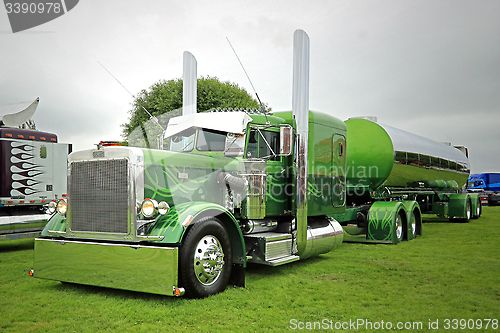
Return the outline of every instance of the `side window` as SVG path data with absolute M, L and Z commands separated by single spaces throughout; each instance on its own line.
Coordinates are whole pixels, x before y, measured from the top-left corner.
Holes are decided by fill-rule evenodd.
M 256 130 L 250 130 L 247 146 L 247 158 L 263 158 L 278 154 L 280 147 L 280 132 L 275 132 L 263 130 L 258 131 Z M 270 160 L 279 161 L 281 157 L 277 156 L 272 157 L 268 159 Z
M 259 135 L 257 131 L 252 129 L 249 133 L 247 148 L 247 158 L 258 158 L 258 153 L 257 155 L 258 149 L 258 143 Z
M 279 132 L 261 131 L 262 134 L 259 139 L 259 157 L 265 157 L 278 154 L 279 152 Z M 279 160 L 279 157 L 273 157 L 269 160 Z

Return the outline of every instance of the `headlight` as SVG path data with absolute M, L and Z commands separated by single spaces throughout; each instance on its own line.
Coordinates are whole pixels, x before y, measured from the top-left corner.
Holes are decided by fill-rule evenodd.
M 170 208 L 168 204 L 164 201 L 163 201 L 158 204 L 158 211 L 160 215 L 164 215 L 168 212 Z
M 48 211 L 51 215 L 52 214 L 56 211 L 57 205 L 58 204 L 54 201 L 51 201 L 48 206 Z
M 151 199 L 145 199 L 142 204 L 141 207 L 141 211 L 143 215 L 147 218 L 155 217 L 153 216 L 156 214 L 158 206 L 158 204 L 155 200 Z
M 66 199 L 61 199 L 57 202 L 56 208 L 57 212 L 64 217 L 67 211 L 67 203 Z

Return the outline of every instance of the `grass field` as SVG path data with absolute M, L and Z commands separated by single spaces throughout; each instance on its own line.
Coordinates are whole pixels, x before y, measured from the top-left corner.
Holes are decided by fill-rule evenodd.
M 467 224 L 427 223 L 423 226 L 424 235 L 415 240 L 394 245 L 343 244 L 339 250 L 321 256 L 279 267 L 250 266 L 247 270 L 246 288 L 229 288 L 223 293 L 203 300 L 191 300 L 55 282 L 30 278 L 27 272 L 32 268 L 33 252 L 33 240 L 0 242 L 0 332 L 83 332 L 111 331 L 174 332 L 178 331 L 221 332 L 337 331 L 343 324 L 346 332 L 381 332 L 391 324 L 394 331 L 399 323 L 402 330 L 414 332 L 458 332 L 465 325 L 477 332 L 493 332 L 499 330 L 500 310 L 500 207 L 485 207 L 481 218 Z

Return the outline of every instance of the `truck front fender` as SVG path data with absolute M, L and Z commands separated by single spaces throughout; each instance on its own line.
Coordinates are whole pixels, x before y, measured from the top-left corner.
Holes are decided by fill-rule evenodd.
M 54 213 L 50 218 L 42 231 L 40 235 L 42 237 L 52 237 L 56 235 L 59 233 L 64 234 L 66 231 L 66 218 L 61 215 L 57 213 Z
M 165 237 L 159 242 L 170 244 L 180 244 L 188 228 L 202 220 L 202 218 L 209 216 L 217 217 L 223 223 L 227 230 L 232 243 L 233 257 L 233 262 L 236 263 L 246 265 L 246 256 L 243 235 L 236 219 L 231 212 L 220 205 L 212 203 L 200 202 L 190 202 L 177 205 L 171 208 L 167 214 L 157 218 L 155 225 L 149 235 L 152 236 L 161 236 Z

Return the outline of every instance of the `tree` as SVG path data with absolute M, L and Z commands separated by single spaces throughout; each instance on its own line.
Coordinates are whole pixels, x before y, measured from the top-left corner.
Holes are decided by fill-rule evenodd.
M 170 118 L 181 115 L 182 111 L 182 103 L 183 83 L 182 79 L 167 80 L 169 81 L 161 80 L 153 84 L 148 90 L 142 90 L 136 97 L 133 103 L 133 108 L 129 112 L 131 115 L 129 122 L 122 125 L 123 129 L 122 135 L 128 142 L 130 146 L 142 146 L 155 148 L 158 147 L 157 141 L 162 132 L 166 127 Z M 215 108 L 259 108 L 259 104 L 245 89 L 240 87 L 236 84 L 228 81 L 222 82 L 216 77 L 202 77 L 197 80 L 197 111 L 200 112 L 209 110 Z M 158 120 L 158 123 L 148 115 L 145 109 Z M 268 105 L 263 105 L 266 109 Z

